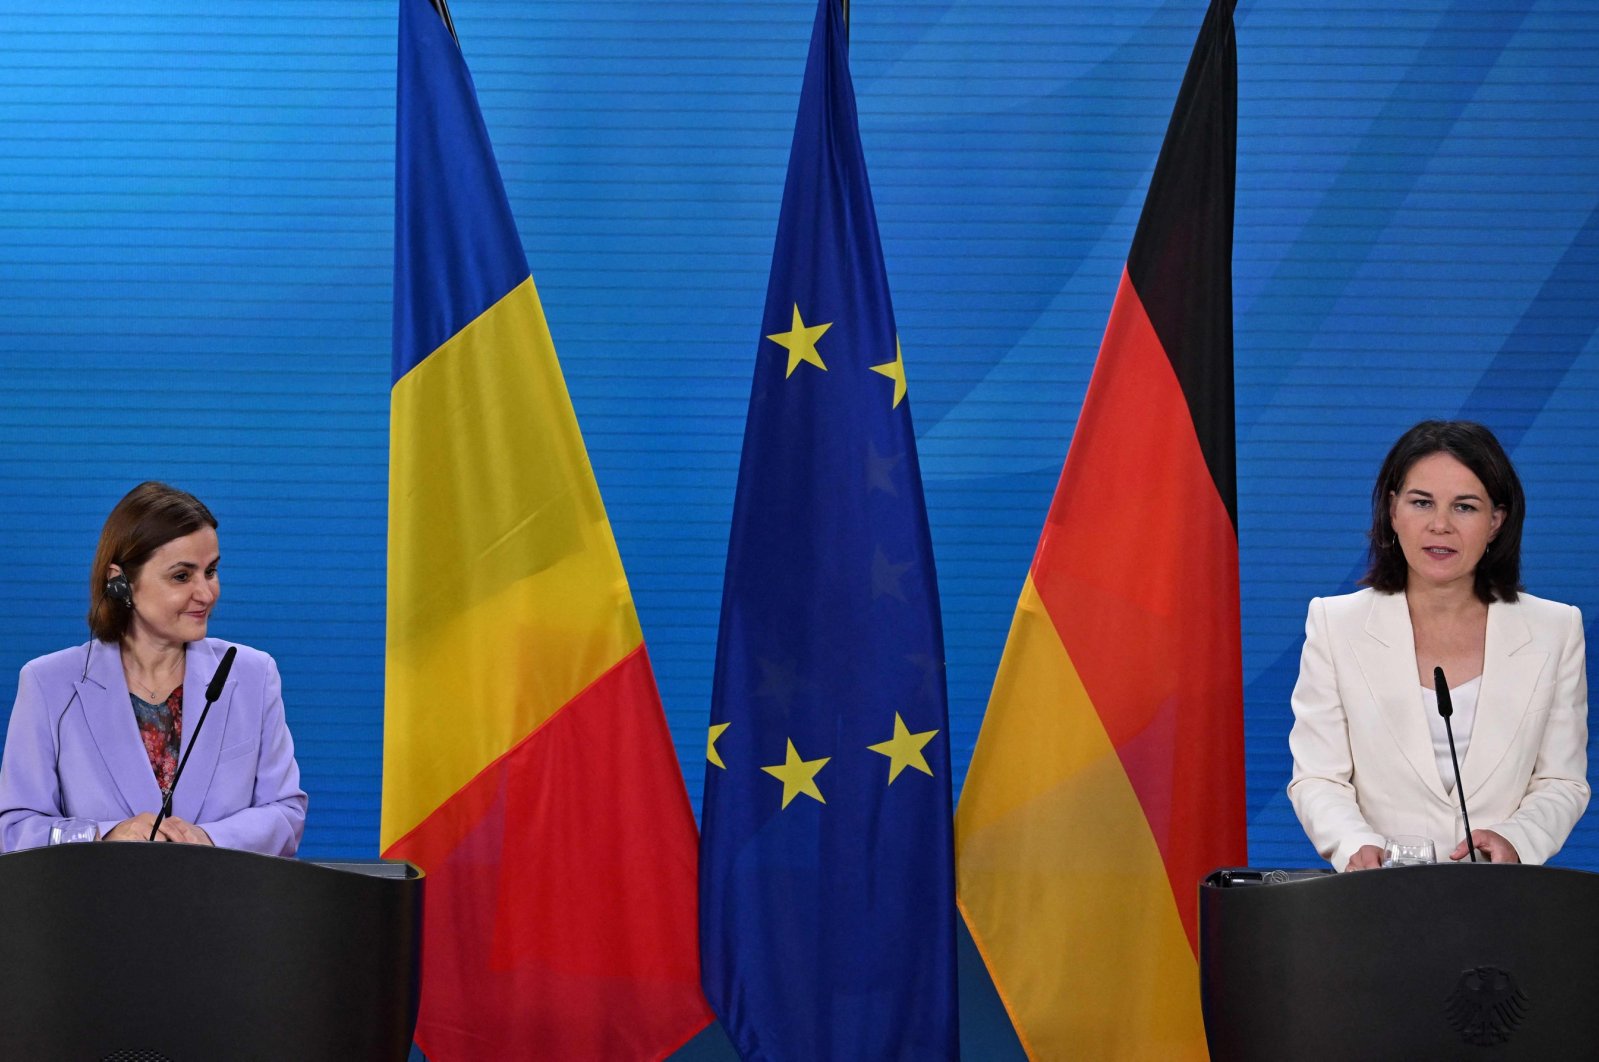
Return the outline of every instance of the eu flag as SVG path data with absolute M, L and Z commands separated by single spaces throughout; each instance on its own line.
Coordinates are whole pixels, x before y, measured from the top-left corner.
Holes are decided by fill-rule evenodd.
M 820 0 L 804 79 L 756 359 L 728 556 L 713 694 L 701 846 L 701 958 L 705 992 L 744 1059 L 954 1059 L 957 1049 L 951 799 L 943 643 L 933 561 L 902 360 L 859 134 L 838 0 Z

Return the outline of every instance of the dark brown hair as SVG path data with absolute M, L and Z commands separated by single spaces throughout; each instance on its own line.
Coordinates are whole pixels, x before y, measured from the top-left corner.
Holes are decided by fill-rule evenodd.
M 105 642 L 121 642 L 131 621 L 132 608 L 106 594 L 109 565 L 116 564 L 130 583 L 134 581 L 147 560 L 161 546 L 208 526 L 214 529 L 219 525 L 207 507 L 194 496 L 160 482 L 148 481 L 132 489 L 116 505 L 106 519 L 95 554 L 90 579 L 90 604 L 87 619 L 92 637 Z
M 1399 492 L 1411 467 L 1421 459 L 1436 453 L 1448 453 L 1467 467 L 1482 481 L 1492 507 L 1504 511 L 1503 523 L 1475 570 L 1475 594 L 1482 602 L 1515 601 L 1520 590 L 1519 555 L 1525 512 L 1523 487 L 1507 454 L 1489 428 L 1473 422 L 1428 420 L 1415 425 L 1397 440 L 1381 467 L 1372 494 L 1372 525 L 1369 533 L 1370 567 L 1360 583 L 1391 594 L 1405 590 L 1409 567 L 1396 538 L 1390 514 L 1391 498 Z

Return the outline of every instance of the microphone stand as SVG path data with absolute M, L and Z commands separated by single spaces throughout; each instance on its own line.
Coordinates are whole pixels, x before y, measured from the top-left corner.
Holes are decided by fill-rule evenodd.
M 236 646 L 229 646 L 206 691 L 206 699 L 199 719 L 182 755 L 171 787 L 165 794 L 162 806 L 154 822 L 149 840 L 155 842 L 161 823 L 170 816 L 176 788 L 188 759 L 194 748 L 211 706 L 220 696 L 237 652 Z
M 1457 792 L 1464 822 L 1467 851 L 1471 862 L 1476 863 L 1475 849 L 1472 839 L 1472 835 L 1452 728 L 1451 719 L 1453 710 L 1452 701 L 1442 667 L 1435 667 L 1434 675 L 1439 714 L 1444 720 Z

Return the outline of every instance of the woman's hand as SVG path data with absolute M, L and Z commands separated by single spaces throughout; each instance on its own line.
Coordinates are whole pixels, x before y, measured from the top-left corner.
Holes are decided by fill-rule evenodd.
M 1473 847 L 1487 857 L 1487 861 L 1493 863 L 1520 863 L 1519 855 L 1513 845 L 1502 836 L 1492 830 L 1472 830 L 1471 838 Z M 1449 856 L 1451 860 L 1459 861 L 1467 858 L 1468 852 L 1464 839 Z
M 198 826 L 170 816 L 162 822 L 157 840 L 211 846 L 213 842 L 204 829 Z
M 1364 845 L 1353 854 L 1345 868 L 1345 872 L 1381 868 L 1385 854 L 1383 848 L 1373 845 Z
M 155 814 L 146 812 L 123 821 L 106 833 L 101 840 L 114 841 L 145 841 L 149 839 L 155 823 Z
M 186 843 L 213 846 L 212 840 L 203 828 L 176 818 L 170 817 L 163 820 L 154 839 L 159 842 Z M 146 812 L 123 821 L 109 831 L 102 840 L 115 841 L 143 841 L 151 839 L 151 832 L 155 825 L 155 814 Z

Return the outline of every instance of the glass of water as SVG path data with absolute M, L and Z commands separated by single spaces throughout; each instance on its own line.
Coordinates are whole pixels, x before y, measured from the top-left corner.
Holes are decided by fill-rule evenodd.
M 1383 867 L 1425 865 L 1437 863 L 1434 842 L 1428 837 L 1407 835 L 1397 835 L 1387 839 Z
M 49 844 L 54 845 L 70 843 L 91 842 L 99 840 L 99 829 L 96 821 L 84 818 L 69 817 L 55 820 L 51 826 L 49 834 Z

